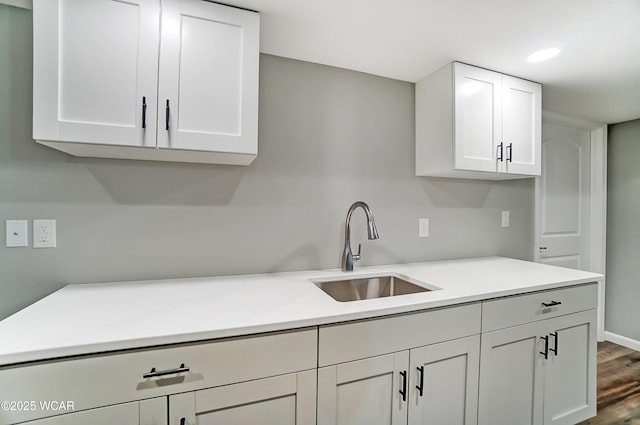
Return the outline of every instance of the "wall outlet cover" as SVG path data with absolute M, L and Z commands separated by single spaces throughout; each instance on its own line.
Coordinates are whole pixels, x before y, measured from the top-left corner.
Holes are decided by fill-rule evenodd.
M 423 238 L 424 237 L 429 237 L 429 219 L 427 218 L 419 218 L 419 237 Z
M 34 248 L 52 248 L 56 247 L 56 219 L 33 219 L 33 244 Z
M 502 211 L 501 215 L 501 219 L 502 223 L 501 222 L 502 227 L 509 227 L 510 225 L 510 212 L 508 211 Z

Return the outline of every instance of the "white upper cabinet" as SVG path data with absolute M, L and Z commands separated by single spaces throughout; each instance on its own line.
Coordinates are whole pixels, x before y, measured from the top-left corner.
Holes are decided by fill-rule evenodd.
M 200 0 L 135 0 L 124 2 L 112 0 L 34 0 L 34 140 L 77 156 L 235 164 L 249 164 L 257 154 L 259 40 L 259 14 Z
M 490 179 L 510 179 L 540 175 L 541 135 L 541 88 L 540 84 L 507 76 L 493 71 L 453 62 L 416 84 L 416 176 L 429 176 Z

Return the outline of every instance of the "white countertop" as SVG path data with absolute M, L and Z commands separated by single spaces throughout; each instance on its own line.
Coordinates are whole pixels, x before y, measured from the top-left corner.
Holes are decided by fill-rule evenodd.
M 351 273 L 344 273 L 337 269 L 328 270 L 203 278 L 69 285 L 0 322 L 0 365 L 19 363 L 61 357 L 283 330 L 413 311 L 601 280 L 602 275 L 500 257 L 483 258 L 361 268 Z M 312 283 L 309 279 L 337 277 L 342 278 L 381 272 L 397 273 L 442 289 L 429 292 L 345 303 L 335 301 Z

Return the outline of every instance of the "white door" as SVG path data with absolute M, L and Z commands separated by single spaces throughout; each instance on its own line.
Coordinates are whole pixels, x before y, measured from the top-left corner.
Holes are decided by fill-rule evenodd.
M 157 77 L 160 19 L 159 0 L 35 0 L 34 9 L 34 138 L 40 140 L 58 140 L 119 145 L 156 146 L 156 113 Z
M 544 421 L 545 425 L 572 425 L 592 417 L 596 415 L 596 364 L 597 360 L 596 329 L 596 313 L 594 309 L 548 320 L 549 342 L 549 358 L 545 362 L 545 378 Z
M 24 424 L 33 425 L 112 425 L 116 424 L 121 425 L 167 425 L 167 401 L 166 397 L 160 397 L 141 401 L 122 404 L 61 415 L 45 419 L 27 422 Z
M 257 153 L 258 76 L 259 58 L 259 14 L 200 0 L 163 0 L 161 49 L 159 73 L 158 121 L 158 147 L 163 148 L 174 148 L 209 151 L 245 153 Z
M 480 335 L 469 337 L 410 350 L 410 384 L 408 425 L 427 425 L 431 424 L 446 425 L 477 425 L 478 382 L 479 368 Z
M 590 158 L 590 131 L 578 129 L 552 122 L 544 122 L 542 133 L 542 176 L 536 179 L 537 237 L 537 245 L 535 251 L 535 260 L 543 263 L 589 271 L 589 230 Z
M 504 75 L 502 79 L 502 141 L 504 148 L 504 156 L 505 172 L 512 174 L 535 175 L 540 175 L 541 171 L 541 85 L 536 83 Z
M 455 142 L 455 169 L 492 172 L 501 171 L 504 161 L 500 162 L 500 157 L 504 160 L 504 147 L 500 146 L 502 123 L 501 74 L 491 71 L 458 63 L 454 63 L 454 72 L 455 96 L 454 100 L 455 116 L 454 134 Z
M 403 351 L 396 353 L 320 368 L 318 372 L 318 425 L 407 425 L 407 405 L 409 386 L 408 368 L 409 364 L 409 351 Z
M 285 375 L 175 395 L 169 396 L 169 425 L 215 425 L 219 424 L 232 425 L 315 425 L 316 407 L 316 369 L 303 372 Z
M 543 425 L 544 374 L 541 337 L 545 335 L 546 328 L 542 321 L 486 333 L 482 335 L 480 372 L 478 425 Z

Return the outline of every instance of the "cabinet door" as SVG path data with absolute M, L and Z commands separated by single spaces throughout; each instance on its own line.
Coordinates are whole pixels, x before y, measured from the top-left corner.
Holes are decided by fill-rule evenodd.
M 542 425 L 543 419 L 544 372 L 543 365 L 544 357 L 540 353 L 544 347 L 541 337 L 546 335 L 546 327 L 544 321 L 542 321 L 482 334 L 481 339 L 481 352 L 478 419 L 479 425 Z
M 503 104 L 502 137 L 504 148 L 506 171 L 511 174 L 536 175 L 541 175 L 541 85 L 505 75 L 502 80 L 502 100 Z
M 410 371 L 411 376 L 408 425 L 425 425 L 429 424 L 448 425 L 477 425 L 478 384 L 479 366 L 480 335 L 468 337 L 411 350 L 410 355 L 411 362 Z
M 596 415 L 596 366 L 597 360 L 596 325 L 596 310 L 589 310 L 584 312 L 577 313 L 548 320 L 549 342 L 549 357 L 545 364 L 545 378 L 544 421 L 545 425 L 572 425 Z
M 158 147 L 163 148 L 174 148 L 207 151 L 243 153 L 257 153 L 258 71 L 259 63 L 259 14 L 200 0 L 163 0 L 158 109 Z
M 33 5 L 34 31 L 34 116 L 33 127 L 35 139 L 137 146 L 156 146 L 156 116 L 157 78 L 160 8 L 158 0 L 129 0 L 125 2 L 113 0 L 35 0 Z M 143 121 L 143 108 L 146 108 L 146 117 Z
M 409 356 L 408 350 L 400 352 L 326 367 L 318 369 L 318 425 L 403 425 L 407 423 L 408 374 Z M 401 396 L 401 391 L 405 391 L 406 397 Z
M 121 425 L 167 425 L 167 399 L 164 397 L 116 405 L 106 407 L 71 413 L 44 419 L 27 422 L 24 424 L 35 425 L 112 425 L 116 424 Z
M 491 172 L 501 171 L 504 163 L 498 160 L 498 146 L 501 141 L 502 115 L 501 83 L 502 75 L 498 73 L 458 63 L 454 63 L 454 76 L 455 94 L 454 98 L 455 122 L 454 126 L 455 152 L 455 169 Z
M 316 370 L 307 371 L 214 388 L 169 396 L 169 425 L 212 425 L 217 424 L 240 425 L 250 424 L 255 425 L 315 425 L 316 401 Z

